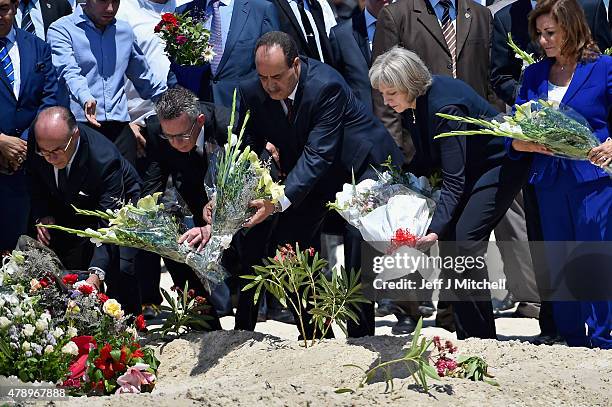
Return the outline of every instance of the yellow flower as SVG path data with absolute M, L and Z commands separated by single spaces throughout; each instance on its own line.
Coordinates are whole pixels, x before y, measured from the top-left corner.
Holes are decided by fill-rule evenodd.
M 269 186 L 269 191 L 267 191 L 271 197 L 272 202 L 276 203 L 277 202 L 278 202 L 281 197 L 284 196 L 284 187 L 285 186 L 274 183 L 273 184 Z
M 161 192 L 157 192 L 152 195 L 148 195 L 145 197 L 140 199 L 137 203 L 137 207 L 144 210 L 153 210 L 157 208 L 157 203 L 158 199 L 161 194 Z
M 109 299 L 104 303 L 103 307 L 103 311 L 110 316 L 117 319 L 123 317 L 124 313 L 122 309 L 121 308 L 121 304 L 114 299 Z

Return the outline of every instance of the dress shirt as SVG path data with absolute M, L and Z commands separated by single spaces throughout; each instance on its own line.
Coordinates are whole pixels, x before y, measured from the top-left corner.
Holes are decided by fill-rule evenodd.
M 283 196 L 279 198 L 279 202 L 281 205 L 281 211 L 285 211 L 291 204 L 291 202 L 284 194 Z M 291 94 L 289 95 L 288 99 L 290 99 L 293 103 L 295 100 L 295 96 L 297 91 L 298 83 L 296 83 L 295 87 Z M 288 109 L 284 101 L 281 101 L 281 105 L 285 114 L 286 116 L 288 112 Z M 297 108 L 294 103 L 293 109 L 295 113 Z
M 159 23 L 162 14 L 174 12 L 177 6 L 177 0 L 169 0 L 162 4 L 147 0 L 121 1 L 116 18 L 128 22 L 132 28 L 138 45 L 143 52 L 149 65 L 155 80 L 166 84 L 170 70 L 170 61 L 164 50 L 165 45 L 158 35 L 153 34 L 153 29 Z M 144 126 L 144 120 L 154 113 L 154 104 L 149 100 L 142 99 L 136 88 L 128 78 L 125 85 L 130 121 L 135 122 L 140 125 Z M 171 73 L 171 82 L 175 82 L 175 77 Z
M 66 167 L 66 175 L 69 176 L 70 172 L 71 166 L 78 151 L 80 144 L 80 137 L 76 140 L 77 144 L 77 145 L 74 152 L 71 157 Z M 59 170 L 54 165 L 53 167 L 54 172 L 56 187 L 57 185 L 59 188 L 58 175 Z
M 442 19 L 444 11 L 444 7 L 440 4 L 440 0 L 428 0 L 433 8 L 440 25 L 442 24 Z M 457 11 L 456 4 L 457 0 L 451 0 L 451 6 L 449 10 L 450 18 L 456 30 L 456 21 Z
M 18 46 L 16 42 L 16 32 L 13 27 L 6 37 L 7 42 L 6 46 L 8 51 L 8 54 L 11 60 L 14 71 L 14 78 L 13 91 L 17 100 L 19 99 L 20 82 L 20 58 Z
M 364 10 L 365 20 L 367 30 L 368 40 L 370 50 L 372 50 L 372 45 L 376 27 L 377 18 L 375 17 L 365 8 Z
M 45 42 L 45 38 L 44 25 L 39 0 L 30 0 L 31 4 L 30 17 L 34 26 L 35 30 L 34 34 Z M 21 28 L 22 16 L 23 12 L 25 6 L 23 2 L 20 2 L 15 18 L 15 21 L 18 27 Z
M 219 0 L 219 11 L 221 19 L 222 43 L 223 50 L 224 49 L 229 31 L 232 18 L 234 2 L 233 0 Z M 211 29 L 212 19 L 212 12 L 210 15 L 207 13 L 210 2 L 210 0 L 206 2 L 206 11 L 205 9 L 207 19 L 204 22 L 204 27 L 209 30 Z
M 309 0 L 304 0 L 304 9 L 310 23 L 313 29 L 318 52 L 321 57 L 321 62 L 325 62 L 322 50 L 320 41 L 318 28 L 312 15 L 308 1 Z M 303 34 L 306 39 L 306 33 L 304 27 L 302 23 L 297 1 L 295 0 L 288 0 L 290 6 L 299 24 Z M 319 1 L 317 0 L 311 0 L 314 1 Z
M 130 79 L 142 97 L 155 100 L 167 89 L 166 84 L 155 79 L 143 53 L 137 43 L 136 36 L 128 23 L 122 20 L 115 20 L 102 31 L 98 29 L 84 12 L 80 5 L 71 15 L 60 18 L 49 27 L 48 40 L 52 49 L 52 59 L 60 80 L 60 87 L 64 87 L 70 99 L 70 108 L 78 121 L 85 122 L 84 104 L 93 98 L 97 103 L 96 117 L 98 121 L 129 121 L 125 88 L 125 75 Z

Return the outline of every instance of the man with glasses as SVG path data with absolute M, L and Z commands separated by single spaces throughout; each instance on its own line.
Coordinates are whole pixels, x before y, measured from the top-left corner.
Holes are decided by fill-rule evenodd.
M 57 77 L 51 59 L 51 50 L 49 45 L 32 34 L 14 26 L 15 18 L 19 4 L 18 0 L 0 0 L 0 195 L 2 199 L 0 206 L 0 251 L 14 249 L 20 235 L 27 233 L 27 224 L 29 212 L 29 195 L 27 189 L 27 180 L 23 165 L 26 155 L 27 130 L 39 110 L 47 106 L 56 105 Z
M 155 108 L 157 114 L 146 119 L 146 153 L 150 162 L 143 176 L 143 195 L 165 190 L 169 175 L 192 215 L 195 226 L 182 235 L 179 242 L 187 241 L 192 247 L 203 248 L 210 236 L 210 219 L 203 219 L 203 210 L 209 199 L 205 189 L 205 179 L 209 165 L 207 151 L 216 144 L 223 145 L 227 139 L 227 130 L 231 113 L 229 109 L 198 100 L 197 96 L 187 89 L 179 87 L 166 91 L 156 103 Z M 183 287 L 186 281 L 199 295 L 206 296 L 206 292 L 194 272 L 187 266 L 168 260 L 164 260 L 175 285 Z M 217 319 L 210 324 L 213 329 L 221 329 Z
M 38 114 L 30 130 L 27 159 L 28 171 L 31 177 L 31 191 L 32 219 L 38 224 L 55 224 L 80 229 L 104 227 L 104 223 L 96 218 L 76 215 L 73 207 L 89 210 L 117 209 L 123 201 L 136 201 L 140 195 L 140 180 L 134 169 L 121 155 L 115 146 L 102 135 L 89 127 L 77 123 L 73 114 L 64 107 L 49 107 Z M 36 231 L 38 240 L 56 252 L 66 269 L 89 270 L 91 274 L 87 281 L 100 288 L 102 280 L 106 282 L 108 295 L 119 301 L 127 313 L 140 314 L 140 295 L 133 265 L 134 249 L 105 245 L 96 247 L 87 239 L 39 226 Z

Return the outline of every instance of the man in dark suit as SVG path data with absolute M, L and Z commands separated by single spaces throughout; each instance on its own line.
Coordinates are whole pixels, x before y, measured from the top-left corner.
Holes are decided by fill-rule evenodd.
M 354 14 L 352 18 L 333 27 L 330 33 L 330 41 L 333 52 L 335 67 L 342 75 L 355 94 L 366 106 L 371 112 L 372 108 L 372 90 L 368 75 L 372 60 L 372 43 L 375 31 L 377 18 L 381 9 L 388 4 L 389 0 L 366 0 L 364 11 Z
M 52 23 L 62 17 L 72 13 L 72 8 L 67 0 L 20 0 L 16 16 L 16 26 L 37 36 L 44 41 L 46 37 L 47 30 Z
M 203 73 L 197 94 L 201 100 L 211 102 L 222 106 L 231 107 L 233 92 L 238 86 L 241 81 L 256 77 L 253 53 L 256 40 L 264 33 L 279 29 L 279 23 L 277 11 L 273 4 L 266 0 L 234 0 L 233 3 L 223 0 L 195 0 L 176 9 L 178 13 L 190 12 L 196 17 L 206 15 L 211 17 L 204 23 L 211 28 L 211 46 L 219 40 L 219 48 L 215 50 L 217 55 Z M 217 25 L 214 9 L 218 10 L 220 19 L 218 31 L 213 29 Z M 181 85 L 181 76 L 177 73 L 177 77 Z M 194 90 L 192 86 L 185 86 Z M 220 38 L 217 33 L 222 33 Z
M 32 219 L 39 224 L 55 224 L 80 229 L 104 227 L 104 223 L 93 217 L 75 215 L 74 207 L 89 210 L 117 209 L 123 201 L 134 201 L 140 196 L 140 180 L 134 169 L 121 155 L 115 146 L 102 135 L 84 124 L 77 124 L 74 114 L 62 107 L 50 107 L 40 112 L 33 124 L 28 143 L 28 169 L 32 184 Z M 67 269 L 88 270 L 92 273 L 87 281 L 99 288 L 102 280 L 106 282 L 109 296 L 118 299 L 126 313 L 137 315 L 141 312 L 140 295 L 133 265 L 135 249 L 105 245 L 95 247 L 88 239 L 38 226 L 37 237 L 39 241 L 53 249 Z
M 51 60 L 51 50 L 48 44 L 33 35 L 13 26 L 14 19 L 18 4 L 17 0 L 0 0 L 0 76 L 0 194 L 3 198 L 0 204 L 0 250 L 10 250 L 14 248 L 19 236 L 27 232 L 27 224 L 30 206 L 25 171 L 21 168 L 26 156 L 26 144 L 28 129 L 39 110 L 56 104 L 57 84 L 57 76 Z M 18 66 L 18 70 L 13 69 Z
M 207 154 L 207 145 L 225 144 L 231 113 L 229 109 L 204 102 L 199 102 L 196 95 L 186 89 L 179 87 L 166 91 L 156 104 L 156 114 L 146 119 L 146 152 L 149 160 L 143 176 L 143 196 L 165 190 L 169 175 L 192 215 L 195 226 L 183 234 L 179 242 L 186 241 L 192 246 L 201 247 L 205 245 L 210 235 L 210 220 L 203 217 L 204 207 L 209 201 L 205 186 L 206 176 L 209 165 Z M 174 284 L 182 288 L 186 281 L 198 294 L 208 298 L 208 294 L 191 268 L 185 265 L 166 259 L 165 264 L 172 277 Z M 218 318 L 209 323 L 213 329 L 220 329 Z
M 523 62 L 517 58 L 507 43 L 509 33 L 511 34 L 514 42 L 523 50 L 537 57 L 540 53 L 540 47 L 530 40 L 528 29 L 528 15 L 532 10 L 535 3 L 531 0 L 506 0 L 496 3 L 490 8 L 494 15 L 493 20 L 493 29 L 491 49 L 491 83 L 496 93 L 506 104 L 511 106 L 514 104 Z M 593 37 L 602 52 L 612 45 L 612 35 L 609 26 L 606 22 L 606 11 L 602 0 L 577 0 L 582 6 Z
M 333 66 L 334 64 L 333 55 L 328 35 L 326 30 L 322 7 L 317 0 L 270 0 L 277 7 L 280 23 L 280 30 L 290 35 L 296 43 L 298 47 L 298 53 L 307 57 L 321 61 Z
M 297 242 L 303 248 L 320 248 L 320 226 L 327 212 L 326 203 L 334 199 L 335 193 L 341 190 L 343 183 L 350 182 L 353 171 L 357 181 L 375 176 L 372 166 L 377 167 L 390 157 L 395 164 L 401 163 L 401 153 L 386 130 L 356 98 L 344 80 L 334 69 L 313 59 L 298 57 L 297 45 L 287 33 L 271 32 L 258 39 L 255 58 L 259 79 L 241 84 L 241 112 L 251 111 L 251 117 L 247 126 L 247 142 L 255 152 L 260 153 L 268 141 L 277 147 L 280 171 L 287 174 L 285 182 L 285 195 L 276 205 L 263 199 L 251 202 L 256 211 L 246 226 L 251 227 L 257 225 L 248 231 L 243 256 L 244 274 L 251 274 L 250 268 L 276 249 L 277 245 Z M 240 311 L 236 317 L 237 329 L 253 329 L 257 310 L 245 294 L 239 301 L 245 300 L 244 309 L 250 308 L 246 317 Z M 305 328 L 312 333 L 313 326 Z
M 487 8 L 470 0 L 402 0 L 384 7 L 379 14 L 372 52 L 374 59 L 397 44 L 417 53 L 433 74 L 452 76 L 462 80 L 472 87 L 478 94 L 487 99 L 489 95 L 489 56 L 491 25 L 491 14 Z M 415 151 L 408 133 L 403 133 L 398 113 L 383 104 L 383 99 L 378 91 L 373 91 L 374 112 L 383 122 L 398 144 L 403 148 L 408 162 Z M 448 12 L 453 30 L 449 39 L 450 47 L 442 30 L 445 8 Z

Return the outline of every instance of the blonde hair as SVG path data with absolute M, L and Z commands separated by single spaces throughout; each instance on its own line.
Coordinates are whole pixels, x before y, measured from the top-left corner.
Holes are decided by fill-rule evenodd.
M 407 93 L 410 99 L 415 99 L 424 94 L 431 85 L 432 81 L 431 75 L 427 67 L 417 54 L 411 51 L 398 46 L 395 46 L 383 54 L 377 57 L 369 71 L 369 77 L 371 85 L 374 89 L 379 89 L 380 84 L 395 88 L 401 92 Z

